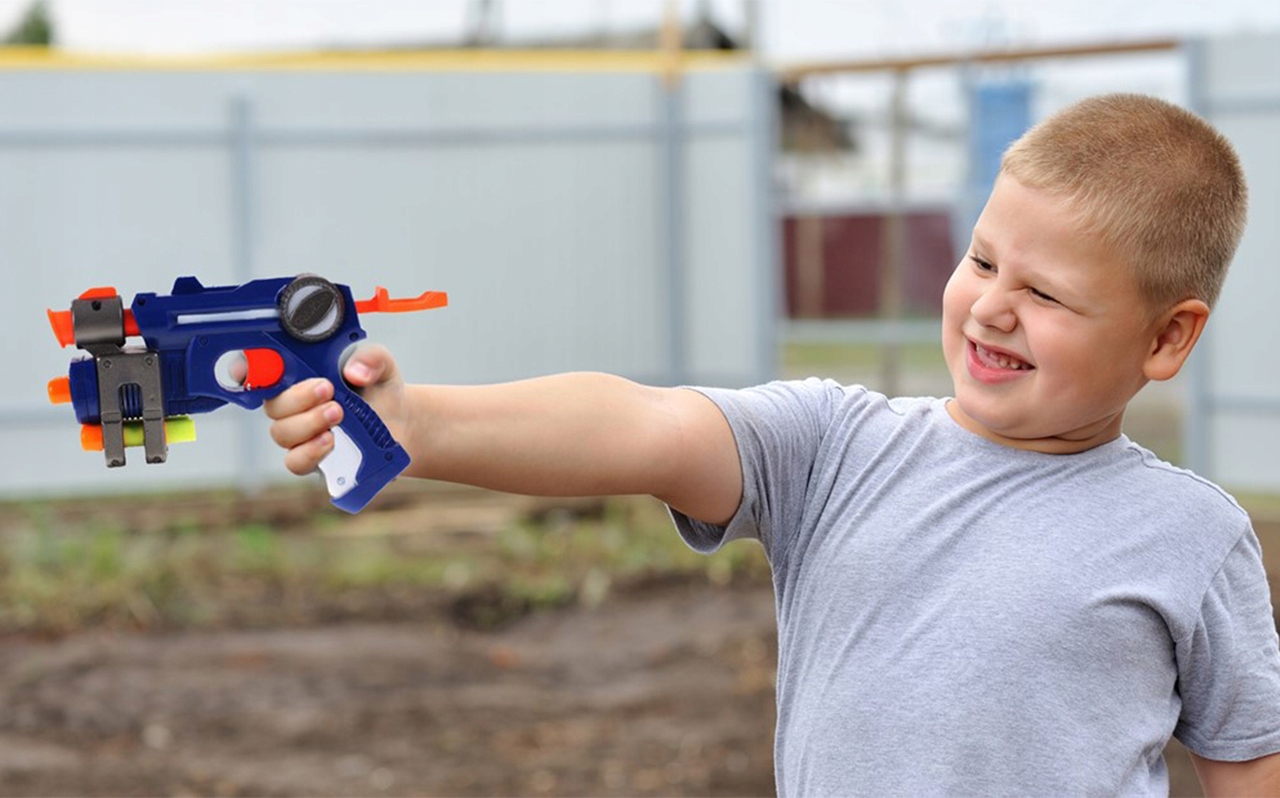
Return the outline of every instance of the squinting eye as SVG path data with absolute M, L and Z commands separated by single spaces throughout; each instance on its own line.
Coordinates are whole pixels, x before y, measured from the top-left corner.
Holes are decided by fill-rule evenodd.
M 1061 304 L 1055 298 L 1040 291 L 1033 288 L 1030 290 L 1033 295 L 1043 300 L 1057 304 Z
M 969 258 L 979 270 L 986 271 L 995 271 L 995 267 L 991 264 L 971 254 Z

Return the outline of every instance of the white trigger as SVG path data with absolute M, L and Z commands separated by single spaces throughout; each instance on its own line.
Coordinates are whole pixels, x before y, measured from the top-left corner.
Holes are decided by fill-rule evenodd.
M 344 495 L 357 485 L 356 475 L 363 458 L 362 453 L 346 432 L 340 427 L 333 427 L 331 431 L 334 436 L 334 449 L 319 463 L 319 468 L 324 475 L 330 496 L 336 499 Z

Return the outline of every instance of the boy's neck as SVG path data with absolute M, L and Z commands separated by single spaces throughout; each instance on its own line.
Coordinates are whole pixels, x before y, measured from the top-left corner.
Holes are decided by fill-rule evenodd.
M 1017 438 L 1002 435 L 980 423 L 966 414 L 955 399 L 949 399 L 945 405 L 949 415 L 963 429 L 1000 445 L 1011 448 L 1048 454 L 1073 454 L 1087 451 L 1114 440 L 1120 436 L 1123 418 L 1123 408 L 1119 413 L 1100 422 L 1093 427 L 1076 431 L 1072 437 Z

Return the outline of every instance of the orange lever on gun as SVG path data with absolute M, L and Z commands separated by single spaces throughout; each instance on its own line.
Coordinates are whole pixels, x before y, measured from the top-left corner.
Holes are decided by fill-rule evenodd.
M 375 288 L 375 293 L 373 297 L 367 300 L 356 300 L 355 305 L 357 313 L 380 312 L 409 312 L 443 307 L 447 305 L 447 292 L 428 291 L 415 298 L 391 298 L 387 289 L 379 286 Z

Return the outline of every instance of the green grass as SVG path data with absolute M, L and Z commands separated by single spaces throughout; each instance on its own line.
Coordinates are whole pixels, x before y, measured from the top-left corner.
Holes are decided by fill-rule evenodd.
M 617 591 L 635 589 L 649 581 L 677 579 L 726 584 L 744 580 L 767 584 L 768 568 L 759 546 L 736 544 L 711 558 L 695 554 L 677 536 L 663 507 L 651 499 L 623 498 L 529 514 L 515 511 L 499 529 L 414 532 L 430 517 L 436 502 L 458 499 L 405 491 L 384 524 L 373 509 L 351 519 L 329 508 L 322 499 L 297 503 L 270 496 L 254 503 L 219 494 L 143 497 L 106 501 L 29 502 L 0 505 L 0 633 L 62 633 L 88 627 L 171 628 L 300 624 L 347 618 L 419 617 L 430 612 L 452 612 L 460 622 L 485 628 L 544 607 L 598 603 Z M 465 502 L 511 501 L 477 492 Z

